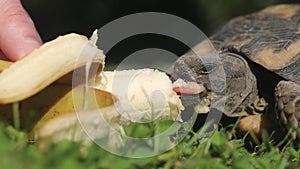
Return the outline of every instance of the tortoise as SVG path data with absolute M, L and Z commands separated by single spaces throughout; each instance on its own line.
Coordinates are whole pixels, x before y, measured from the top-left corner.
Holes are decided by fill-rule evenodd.
M 268 7 L 264 9 L 254 13 L 234 18 L 227 23 L 207 40 L 202 41 L 186 54 L 178 58 L 174 65 L 170 68 L 169 72 L 171 79 L 175 80 L 180 78 L 185 80 L 204 84 L 209 91 L 214 86 L 217 98 L 225 98 L 224 109 L 221 109 L 218 104 L 214 107 L 223 112 L 226 116 L 231 117 L 248 116 L 260 114 L 270 123 L 264 127 L 276 133 L 279 139 L 283 138 L 289 130 L 292 130 L 291 138 L 295 143 L 299 144 L 300 132 L 300 29 L 300 5 L 292 4 L 281 4 Z M 222 78 L 214 74 L 221 66 L 224 68 L 226 78 Z M 220 61 L 220 65 L 215 58 L 216 53 Z M 216 98 L 216 102 L 220 101 Z

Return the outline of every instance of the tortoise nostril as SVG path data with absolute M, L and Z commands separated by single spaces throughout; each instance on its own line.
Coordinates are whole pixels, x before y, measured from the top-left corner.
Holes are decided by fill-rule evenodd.
M 197 82 L 202 82 L 200 81 L 204 78 L 203 77 L 202 75 L 198 75 L 195 79 Z

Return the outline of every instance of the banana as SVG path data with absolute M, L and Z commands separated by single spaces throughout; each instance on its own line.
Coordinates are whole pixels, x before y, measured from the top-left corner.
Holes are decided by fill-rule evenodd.
M 88 110 L 109 106 L 112 105 L 114 101 L 113 96 L 111 93 L 97 89 L 89 88 L 89 93 L 94 93 L 96 97 L 90 97 L 82 95 L 81 94 L 80 90 L 82 89 L 82 86 L 78 86 L 72 90 L 69 90 L 64 96 L 60 97 L 59 98 L 55 103 L 49 106 L 48 104 L 49 109 L 45 112 L 43 117 L 39 119 L 39 121 L 35 123 L 35 127 L 34 128 L 35 130 L 42 126 L 45 123 L 51 119 L 54 119 L 65 114 L 70 113 L 74 113 L 79 110 L 76 109 L 84 109 L 81 107 L 77 107 L 84 105 L 82 104 L 84 100 L 89 102 L 93 102 L 92 101 L 91 99 L 95 98 L 96 104 L 89 104 L 92 105 L 85 109 Z M 75 101 L 74 99 L 74 95 L 77 97 Z M 57 85 L 54 87 L 57 88 L 59 86 Z M 79 92 L 79 95 L 74 93 Z M 53 88 L 48 91 L 52 90 L 53 92 Z M 80 102 L 78 103 L 78 99 Z M 73 105 L 75 104 L 79 104 L 77 105 Z
M 139 69 L 137 70 L 111 71 L 103 71 L 97 84 L 91 90 L 99 90 L 100 96 L 98 96 L 97 105 L 86 109 L 77 109 L 75 113 L 67 113 L 49 120 L 43 120 L 46 122 L 37 130 L 40 150 L 45 148 L 47 142 L 57 142 L 64 139 L 68 139 L 85 143 L 90 143 L 90 136 L 93 140 L 108 137 L 108 144 L 113 147 L 119 147 L 123 145 L 123 141 L 120 132 L 121 127 L 133 123 L 140 123 L 151 122 L 154 120 L 168 120 L 181 121 L 180 113 L 184 108 L 178 95 L 172 89 L 172 82 L 165 73 L 150 69 Z M 73 96 L 79 100 L 78 105 L 83 105 L 84 100 L 88 99 L 88 103 L 93 105 L 93 95 L 89 95 L 84 98 L 80 98 L 80 90 L 80 86 L 73 90 Z M 74 94 L 79 90 L 79 95 Z M 57 105 L 52 107 L 58 107 Z
M 104 66 L 104 61 L 105 57 L 103 53 L 95 44 L 97 40 L 97 32 L 94 33 L 90 41 L 84 36 L 73 33 L 58 37 L 58 38 L 46 43 L 39 48 L 32 52 L 22 59 L 14 63 L 7 61 L 0 61 L 0 120 L 12 123 L 13 118 L 12 107 L 11 103 L 15 102 L 19 102 L 19 109 L 21 125 L 21 128 L 27 131 L 37 128 L 37 123 L 40 124 L 56 116 L 66 113 L 74 112 L 72 96 L 72 74 L 74 69 L 85 69 L 86 62 L 92 62 L 94 68 L 98 69 L 97 73 L 101 72 Z M 101 91 L 95 91 L 96 95 L 99 97 L 101 102 L 106 98 L 108 99 L 113 96 Z M 102 106 L 103 104 L 98 103 Z
M 39 48 L 35 50 L 22 59 L 11 65 L 0 73 L 0 104 L 4 104 L 16 102 L 27 98 L 37 93 L 64 75 L 79 67 L 84 66 L 88 62 L 98 63 L 101 64 L 99 72 L 101 72 L 105 57 L 103 53 L 95 44 L 95 37 L 90 41 L 84 36 L 73 33 L 61 36 L 56 39 L 46 43 Z
M 67 85 L 56 84 L 52 84 L 37 94 L 29 98 L 19 102 L 19 111 L 20 117 L 21 129 L 27 131 L 31 131 L 35 124 L 36 123 L 48 112 L 51 113 L 54 117 L 55 112 L 49 112 L 50 111 L 52 106 L 56 104 L 59 100 L 69 93 L 71 92 L 72 87 Z M 8 122 L 6 123 L 12 124 L 13 122 L 13 115 L 12 104 L 7 104 L 3 105 L 0 105 L 0 111 L 1 115 L 0 117 L 1 121 Z M 65 106 L 68 107 L 72 105 L 72 103 L 65 102 Z M 59 112 L 62 113 L 66 113 L 64 112 Z
M 113 94 L 117 99 L 115 105 L 119 111 L 124 112 L 128 112 L 121 115 L 133 122 L 144 122 L 142 120 L 144 117 L 146 121 L 150 119 L 155 120 L 162 117 L 168 117 L 170 120 L 169 114 L 174 115 L 171 119 L 176 120 L 180 111 L 184 109 L 184 108 L 178 95 L 173 90 L 173 85 L 171 81 L 167 75 L 163 72 L 157 70 L 149 69 L 137 69 L 133 70 L 111 71 L 104 71 L 102 74 L 103 78 L 98 81 L 99 83 L 95 85 L 95 88 L 102 90 L 107 91 Z
M 45 124 L 52 119 L 56 119 L 67 114 L 74 114 L 76 117 L 76 109 L 74 103 L 73 97 L 73 93 L 77 91 L 81 86 L 76 87 L 72 92 L 72 87 L 68 85 L 56 84 L 52 84 L 34 96 L 24 100 L 19 103 L 20 107 L 19 111 L 20 113 L 20 117 L 21 129 L 31 133 L 29 140 L 31 141 L 35 141 L 35 133 Z M 96 107 L 104 107 L 109 106 L 113 104 L 113 97 L 110 93 L 97 89 L 90 89 L 89 88 L 90 92 L 94 92 L 97 104 Z M 6 105 L 0 105 L 0 114 L 1 112 L 0 120 L 13 124 L 13 116 L 11 103 Z M 95 107 L 89 107 L 87 110 L 96 108 Z M 82 100 L 85 98 L 78 98 Z
M 11 65 L 14 63 L 10 61 L 0 60 L 0 73 L 4 70 L 11 66 Z
M 123 125 L 127 125 L 131 123 L 146 122 L 154 120 L 181 120 L 179 114 L 184 108 L 178 95 L 173 90 L 172 82 L 165 73 L 150 69 L 131 70 L 108 72 L 103 71 L 105 57 L 103 53 L 95 44 L 97 40 L 96 32 L 89 41 L 85 36 L 72 33 L 60 37 L 43 45 L 15 63 L 0 61 L 0 119 L 10 122 L 13 120 L 11 103 L 19 102 L 19 110 L 20 114 L 21 128 L 34 133 L 38 132 L 38 139 L 42 142 L 51 140 L 55 142 L 62 139 L 85 140 L 90 140 L 86 136 L 83 130 L 82 125 L 89 130 L 98 130 L 91 133 L 96 138 L 102 138 L 106 134 L 114 136 L 109 138 L 114 147 L 118 143 L 112 138 L 116 138 L 122 143 L 121 136 L 117 133 Z M 79 70 L 87 75 L 86 71 L 91 69 L 98 75 L 94 86 L 89 86 L 87 78 L 71 85 L 72 79 L 72 71 Z M 115 131 L 110 132 L 110 127 L 105 125 L 107 122 L 112 125 Z M 34 140 L 34 134 L 29 137 Z M 77 134 L 76 138 L 72 137 Z

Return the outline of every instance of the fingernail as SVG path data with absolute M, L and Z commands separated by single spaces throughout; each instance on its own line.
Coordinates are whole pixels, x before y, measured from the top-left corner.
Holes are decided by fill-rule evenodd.
M 30 38 L 26 38 L 28 39 L 24 40 L 22 47 L 22 48 L 19 52 L 19 54 L 16 59 L 19 59 L 24 57 L 34 50 L 35 49 L 39 48 L 41 45 L 42 44 L 41 41 L 34 39 Z

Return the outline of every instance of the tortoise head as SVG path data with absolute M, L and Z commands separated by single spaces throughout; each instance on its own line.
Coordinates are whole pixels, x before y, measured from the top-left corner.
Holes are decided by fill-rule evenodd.
M 238 116 L 242 116 L 251 113 L 246 107 L 248 107 L 256 100 L 257 96 L 256 78 L 251 71 L 245 59 L 240 56 L 236 54 L 230 53 L 212 53 L 208 54 L 204 54 L 198 55 L 199 54 L 184 55 L 179 58 L 175 63 L 171 69 L 170 74 L 172 79 L 176 80 L 180 78 L 186 81 L 191 81 L 199 83 L 204 84 L 207 90 L 213 92 L 216 97 L 212 101 L 211 109 L 213 107 L 231 117 Z

